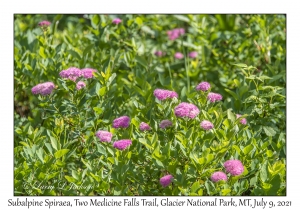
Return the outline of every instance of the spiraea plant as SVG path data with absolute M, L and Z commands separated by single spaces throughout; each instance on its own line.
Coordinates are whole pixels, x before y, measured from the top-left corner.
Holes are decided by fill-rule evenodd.
M 217 196 L 286 195 L 286 52 L 285 15 L 102 15 L 15 15 L 14 50 L 14 120 L 15 124 L 14 143 L 14 195 L 142 195 L 178 195 Z

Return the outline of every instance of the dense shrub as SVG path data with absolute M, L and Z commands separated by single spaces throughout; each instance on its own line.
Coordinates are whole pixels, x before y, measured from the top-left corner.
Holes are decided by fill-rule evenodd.
M 15 15 L 14 48 L 14 120 L 15 124 L 14 147 L 14 195 L 286 195 L 286 187 L 286 18 L 282 15 L 95 15 Z

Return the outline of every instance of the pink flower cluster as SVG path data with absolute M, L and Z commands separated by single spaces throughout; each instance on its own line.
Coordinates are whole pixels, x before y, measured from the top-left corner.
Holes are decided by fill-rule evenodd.
M 95 77 L 93 76 L 93 72 L 97 72 L 95 71 L 97 70 L 89 68 L 85 68 L 81 70 L 82 74 L 83 77 L 87 79 Z
M 169 98 L 178 98 L 178 94 L 174 91 L 167 90 L 161 89 L 155 89 L 154 92 L 154 96 L 159 100 L 165 100 Z
M 83 77 L 87 79 L 89 78 L 93 78 L 93 72 L 97 72 L 96 71 L 95 69 L 87 68 L 81 70 L 78 68 L 74 67 L 70 67 L 69 69 L 63 70 L 59 73 L 60 77 L 65 78 L 71 80 L 75 82 L 79 77 Z
M 160 128 L 164 129 L 168 127 L 172 126 L 172 122 L 169 120 L 162 120 L 159 126 Z
M 127 116 L 121 116 L 123 117 L 116 118 L 113 122 L 113 128 L 126 128 L 128 127 L 130 122 L 130 118 Z
M 50 22 L 45 20 L 38 23 L 40 24 L 37 24 L 41 27 L 46 27 L 50 25 L 52 23 Z
M 112 137 L 112 133 L 111 133 L 107 131 L 104 131 L 100 130 L 96 132 L 96 136 L 100 139 L 101 142 L 110 142 Z
M 189 53 L 189 57 L 192 58 L 196 58 L 198 55 L 199 54 L 195 51 L 193 51 Z
M 196 117 L 200 112 L 200 111 L 197 106 L 194 106 L 196 105 L 189 103 L 183 102 L 181 103 L 177 106 L 175 107 L 174 112 L 175 110 L 175 115 L 178 117 L 187 117 L 192 119 Z
M 174 40 L 180 37 L 180 36 L 185 34 L 185 32 L 184 28 L 175 28 L 175 29 L 167 31 L 167 33 L 169 40 Z
M 216 102 L 217 101 L 221 101 L 222 99 L 222 95 L 221 95 L 217 93 L 210 92 L 207 97 L 208 100 L 212 103 Z
M 240 121 L 241 124 L 246 125 L 247 123 L 247 122 L 246 118 L 242 118 Z M 240 114 L 236 114 L 236 117 L 239 118 L 242 116 Z
M 204 82 L 199 83 L 196 87 L 196 90 L 206 91 L 210 89 L 210 83 L 204 81 Z
M 170 184 L 173 180 L 173 176 L 171 175 L 165 175 L 167 176 L 163 176 L 160 180 L 160 184 L 164 187 L 167 187 L 169 184 L 170 186 Z
M 76 89 L 79 90 L 85 87 L 86 87 L 86 85 L 83 81 L 79 81 L 76 85 Z
M 44 82 L 46 83 L 42 83 L 35 86 L 31 89 L 32 93 L 35 94 L 47 95 L 51 94 L 52 91 L 55 87 L 54 83 L 50 82 Z
M 141 131 L 147 131 L 151 129 L 151 128 L 147 123 L 143 122 L 139 125 L 141 126 L 139 127 Z
M 115 18 L 112 22 L 113 24 L 117 25 L 123 21 L 119 18 Z
M 223 172 L 219 171 L 217 172 L 216 172 L 211 175 L 211 179 L 213 182 L 217 182 L 221 180 L 227 181 L 228 180 L 227 175 Z
M 124 139 L 124 140 L 115 141 L 113 145 L 113 147 L 120 150 L 124 150 L 132 144 L 132 141 L 128 139 Z
M 229 172 L 231 175 L 236 176 L 242 174 L 244 171 L 244 167 L 240 160 L 229 160 L 224 163 L 224 166 L 227 172 Z
M 165 53 L 161 51 L 157 51 L 153 54 L 157 56 L 157 57 L 161 57 L 165 55 Z
M 178 52 L 176 52 L 174 56 L 176 59 L 180 59 L 184 58 L 184 55 L 182 53 Z
M 201 128 L 203 128 L 205 130 L 209 130 L 213 128 L 214 128 L 214 126 L 210 121 L 206 120 L 202 121 L 200 124 Z

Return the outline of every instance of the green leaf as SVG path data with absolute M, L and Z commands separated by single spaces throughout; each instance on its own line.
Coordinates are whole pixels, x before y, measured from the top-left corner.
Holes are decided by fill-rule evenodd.
M 39 149 L 38 149 L 36 153 L 38 157 L 42 162 L 43 163 L 44 163 L 43 154 L 43 149 L 41 148 Z
M 97 27 L 100 21 L 100 18 L 98 14 L 94 15 L 93 14 L 92 21 L 93 25 L 96 29 L 96 25 Z
M 58 159 L 63 156 L 67 153 L 68 153 L 69 149 L 61 149 L 63 150 L 58 150 L 58 151 L 54 153 L 55 158 Z
M 44 47 L 40 46 L 39 53 L 39 55 L 45 59 L 46 58 L 48 57 L 45 55 L 45 51 Z
M 139 17 L 138 16 L 135 20 L 136 23 L 140 26 L 142 26 L 143 22 L 143 20 Z
M 190 22 L 189 18 L 185 17 L 187 16 L 181 15 L 174 15 L 175 18 L 176 16 L 176 18 L 185 22 Z
M 278 174 L 271 180 L 270 184 L 272 185 L 269 189 L 269 190 L 267 194 L 269 195 L 276 196 L 278 191 L 280 188 L 281 182 L 280 175 Z
M 196 183 L 195 181 L 191 187 L 191 192 L 195 193 L 200 187 L 200 185 L 199 181 L 196 181 Z
M 243 153 L 246 155 L 255 147 L 251 144 L 247 146 L 243 149 Z
M 226 93 L 227 92 L 235 98 L 235 100 L 239 100 L 239 99 L 238 95 L 234 92 L 230 90 L 225 88 Z
M 104 85 L 104 87 L 100 88 L 99 93 L 100 96 L 104 96 L 107 91 L 107 89 Z
M 53 151 L 50 143 L 45 143 L 45 145 L 50 153 L 52 155 L 53 155 Z
M 146 68 L 148 68 L 148 64 L 146 60 L 142 57 L 140 56 L 136 56 L 135 58 L 137 62 Z
M 78 173 L 74 170 L 72 170 L 72 175 L 76 180 L 80 180 L 79 179 Z
M 236 118 L 234 114 L 232 113 L 230 109 L 228 109 L 227 112 L 228 119 L 233 123 L 235 122 Z
M 272 128 L 268 126 L 263 126 L 263 128 L 267 136 L 272 136 L 276 135 L 276 131 Z
M 50 139 L 52 147 L 56 150 L 59 148 L 56 146 L 58 146 L 58 142 L 57 141 L 54 137 L 50 136 Z
M 65 178 L 66 178 L 68 182 L 73 183 L 77 182 L 76 181 L 74 178 L 66 175 Z

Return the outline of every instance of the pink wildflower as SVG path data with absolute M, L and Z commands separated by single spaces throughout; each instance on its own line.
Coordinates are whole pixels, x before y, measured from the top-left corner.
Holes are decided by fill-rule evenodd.
M 115 18 L 112 22 L 112 23 L 117 25 L 123 21 L 119 18 Z
M 130 118 L 127 116 L 124 116 L 120 117 L 114 120 L 113 123 L 113 128 L 126 128 L 128 127 L 130 122 Z
M 218 171 L 220 172 L 216 172 L 211 175 L 211 179 L 213 182 L 217 182 L 221 180 L 227 181 L 227 176 L 224 172 Z
M 178 94 L 174 91 L 167 90 L 161 89 L 155 89 L 154 92 L 154 96 L 159 100 L 165 100 L 169 98 L 178 98 Z
M 146 131 L 147 129 L 147 131 L 151 129 L 149 125 L 147 123 L 143 122 L 140 124 L 140 130 L 142 131 Z
M 160 183 L 163 187 L 167 187 L 172 181 L 173 180 L 173 176 L 171 175 L 165 175 L 167 176 L 162 176 L 164 177 L 160 178 Z
M 199 54 L 195 51 L 193 51 L 189 53 L 189 57 L 192 58 L 196 58 L 198 55 Z
M 82 76 L 82 74 L 81 70 L 75 67 L 71 67 L 66 70 L 62 70 L 59 74 L 62 78 L 65 78 L 71 80 L 75 82 L 77 78 L 78 78 Z
M 100 130 L 96 132 L 96 136 L 100 139 L 101 142 L 110 142 L 112 137 L 112 133 L 111 133 L 107 131 L 104 131 Z
M 209 121 L 205 120 L 200 123 L 201 128 L 203 128 L 205 130 L 209 130 L 215 127 L 214 126 L 210 121 Z
M 181 103 L 177 106 L 175 108 L 175 115 L 178 117 L 187 117 L 192 119 L 196 117 L 200 112 L 200 111 L 197 106 L 194 106 L 196 105 L 189 103 L 183 102 Z
M 206 91 L 209 90 L 210 86 L 210 83 L 206 82 L 202 82 L 200 83 L 196 86 L 196 90 Z
M 175 28 L 175 29 L 167 31 L 167 33 L 169 40 L 174 40 L 180 37 L 180 35 L 181 35 L 185 34 L 185 30 L 182 28 Z
M 95 71 L 97 70 L 89 68 L 85 68 L 81 70 L 82 74 L 83 77 L 88 79 L 89 78 L 93 78 L 94 76 L 93 77 L 93 72 L 97 72 Z
M 40 22 L 39 23 L 38 25 L 42 27 L 46 27 L 50 25 L 52 23 L 50 22 L 45 20 Z
M 168 127 L 172 126 L 172 122 L 169 120 L 162 120 L 159 126 L 160 128 L 164 129 Z
M 83 81 L 79 81 L 76 85 L 76 89 L 79 90 L 85 87 L 86 87 L 86 85 Z
M 174 56 L 176 59 L 182 59 L 184 56 L 182 53 L 178 52 L 176 52 Z
M 118 149 L 120 150 L 124 150 L 132 144 L 132 141 L 128 139 L 123 139 L 125 140 L 121 140 L 114 142 L 113 147 Z
M 227 172 L 229 172 L 231 175 L 236 176 L 242 174 L 244 171 L 244 167 L 240 160 L 229 160 L 224 163 L 224 166 Z
M 239 122 L 244 125 L 248 124 L 247 123 L 247 122 L 246 118 L 242 118 Z M 236 117 L 239 118 L 242 116 L 240 114 L 236 114 Z
M 222 95 L 221 95 L 217 93 L 210 92 L 207 97 L 210 102 L 212 103 L 217 101 L 221 101 L 222 99 Z
M 35 86 L 31 89 L 32 93 L 35 94 L 47 95 L 51 94 L 52 91 L 55 87 L 54 83 L 50 82 L 44 82 L 46 83 L 42 83 Z
M 157 56 L 157 57 L 161 57 L 165 55 L 165 53 L 161 51 L 157 51 L 153 54 Z

